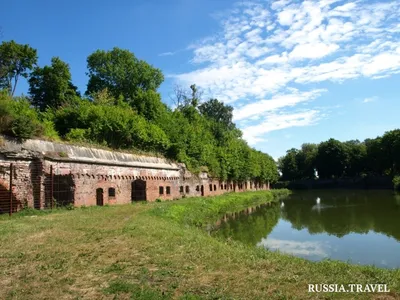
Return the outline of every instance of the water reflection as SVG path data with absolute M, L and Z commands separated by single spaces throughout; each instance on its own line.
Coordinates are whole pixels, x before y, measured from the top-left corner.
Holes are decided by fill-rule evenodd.
M 328 258 L 343 260 L 363 264 L 373 264 L 385 267 L 400 267 L 400 212 L 400 195 L 393 195 L 391 191 L 329 191 L 313 191 L 297 192 L 284 200 L 269 207 L 262 207 L 251 211 L 251 214 L 237 214 L 234 219 L 226 217 L 225 222 L 221 222 L 219 229 L 214 234 L 232 238 L 246 243 L 303 257 L 313 260 Z
M 267 249 L 272 250 L 278 250 L 284 253 L 292 254 L 297 256 L 306 257 L 315 257 L 319 259 L 327 258 L 329 256 L 329 252 L 327 248 L 331 247 L 325 243 L 312 241 L 305 241 L 301 242 L 292 240 L 282 240 L 271 238 L 262 238 L 261 242 L 257 243 L 257 246 L 261 246 Z

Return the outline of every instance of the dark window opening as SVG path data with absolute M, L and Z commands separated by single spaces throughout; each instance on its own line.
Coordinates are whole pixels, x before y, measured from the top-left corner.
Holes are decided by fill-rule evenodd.
M 200 189 L 198 184 L 196 187 L 196 191 L 199 191 Z
M 223 185 L 221 183 L 220 188 L 222 191 L 223 189 Z
M 216 189 L 216 185 L 214 185 L 214 191 L 216 191 L 217 187 Z
M 54 201 L 53 205 L 61 206 L 74 205 L 74 198 L 75 186 L 74 181 L 70 175 L 53 175 L 52 179 L 50 175 L 47 175 L 46 182 L 45 190 L 46 196 L 45 195 L 46 202 L 46 206 L 51 206 L 51 201 Z M 51 194 L 51 187 L 54 188 Z
M 142 179 L 136 179 L 138 180 L 134 180 L 131 184 L 131 200 L 134 201 L 141 201 L 146 200 L 146 181 L 140 180 Z
M 190 190 L 189 186 L 186 186 L 185 188 L 185 192 L 188 193 L 190 192 Z
M 168 186 L 166 188 L 166 194 L 169 195 L 171 194 L 171 188 L 172 187 Z
M 227 185 L 225 183 L 224 185 L 224 189 L 226 190 L 227 189 Z
M 115 189 L 116 188 L 109 188 L 108 191 L 108 196 L 111 197 L 115 197 L 116 194 Z
M 11 204 L 10 194 L 9 189 L 8 189 L 0 183 L 0 214 L 7 213 L 9 213 L 11 208 L 10 206 Z M 13 192 L 11 196 L 12 198 L 12 212 L 16 212 L 21 205 L 21 202 L 17 200 Z
M 161 186 L 159 188 L 159 194 L 162 195 L 164 194 L 164 188 L 165 187 Z
M 209 185 L 209 190 L 212 191 L 212 184 Z
M 96 205 L 99 206 L 103 206 L 104 204 L 103 194 L 103 190 L 102 188 L 98 188 L 97 190 L 96 188 Z
M 184 191 L 184 187 L 182 186 L 180 186 L 179 191 L 181 193 L 185 192 Z

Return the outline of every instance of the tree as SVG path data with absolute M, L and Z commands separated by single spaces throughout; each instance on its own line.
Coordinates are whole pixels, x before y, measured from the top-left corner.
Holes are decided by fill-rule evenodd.
M 381 137 L 378 137 L 374 139 L 365 139 L 364 143 L 366 147 L 366 167 L 368 171 L 373 173 L 377 175 L 383 175 L 385 170 L 384 169 L 384 157 L 382 156 L 382 152 Z
M 296 158 L 297 164 L 299 170 L 299 174 L 302 179 L 314 179 L 315 177 L 315 172 L 316 158 L 318 150 L 318 146 L 316 144 L 306 143 L 302 145 L 300 150 L 297 154 Z
M 393 176 L 400 173 L 400 129 L 396 129 L 391 131 L 385 132 L 381 139 L 381 147 L 382 151 L 381 155 L 383 159 L 382 164 L 384 168 L 388 175 Z
M 233 115 L 233 107 L 228 105 L 224 105 L 224 103 L 219 101 L 216 99 L 210 99 L 210 100 L 203 103 L 199 106 L 199 110 L 201 114 L 210 119 L 213 120 L 218 123 L 222 124 L 228 129 L 232 129 L 235 127 L 232 121 Z
M 36 67 L 32 73 L 29 80 L 29 93 L 31 97 L 31 103 L 36 107 L 43 111 L 48 107 L 57 109 L 64 104 L 71 102 L 75 97 L 80 95 L 77 91 L 77 87 L 72 84 L 71 79 L 71 75 L 68 64 L 64 62 L 58 57 L 53 57 L 51 61 L 51 66 L 46 66 L 42 68 Z
M 348 157 L 348 161 L 345 173 L 346 173 L 347 176 L 357 176 L 364 172 L 366 168 L 366 162 L 367 150 L 365 144 L 357 140 L 354 140 L 350 141 L 344 142 L 346 149 Z
M 298 158 L 299 150 L 293 148 L 289 150 L 288 149 L 286 155 L 283 157 L 279 158 L 278 163 L 278 167 L 279 169 L 282 173 L 282 179 L 285 180 L 293 180 L 300 179 L 301 177 L 301 170 L 299 170 L 298 162 Z
M 145 92 L 151 90 L 155 92 L 164 80 L 162 72 L 158 69 L 154 68 L 145 61 L 137 59 L 134 54 L 128 51 L 116 47 L 109 51 L 98 50 L 90 55 L 87 59 L 89 81 L 88 84 L 86 94 L 90 95 L 94 92 L 100 91 L 106 88 L 117 99 L 121 94 L 126 101 L 133 100 L 139 91 Z
M 6 88 L 10 96 L 14 95 L 17 84 L 20 77 L 27 78 L 29 74 L 29 72 L 37 62 L 37 51 L 28 45 L 17 44 L 14 40 L 7 42 L 3 42 L 0 46 L 0 88 Z
M 348 163 L 348 157 L 345 145 L 339 141 L 331 138 L 327 141 L 319 144 L 318 151 L 316 159 L 316 166 L 318 170 L 318 175 L 322 178 L 340 177 L 344 174 L 346 167 Z

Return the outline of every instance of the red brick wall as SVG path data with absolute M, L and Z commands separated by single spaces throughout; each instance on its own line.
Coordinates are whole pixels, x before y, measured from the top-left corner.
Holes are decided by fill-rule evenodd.
M 18 160 L 0 160 L 0 184 L 9 189 L 9 166 L 12 162 L 15 167 L 13 182 L 13 192 L 20 203 L 26 204 L 30 207 L 43 208 L 52 197 L 49 191 L 49 177 L 51 166 L 56 179 L 66 175 L 74 185 L 71 190 L 73 194 L 75 206 L 87 206 L 96 205 L 96 189 L 103 188 L 103 205 L 131 203 L 132 181 L 139 179 L 146 182 L 146 201 L 153 201 L 157 199 L 169 200 L 202 195 L 201 186 L 205 197 L 218 195 L 228 192 L 239 192 L 251 190 L 269 189 L 269 184 L 260 184 L 248 181 L 239 183 L 230 181 L 226 182 L 210 178 L 204 173 L 196 177 L 185 169 L 151 169 L 72 162 L 67 162 L 44 160 L 40 161 Z M 115 197 L 109 197 L 109 188 L 115 188 Z M 53 179 L 53 190 L 57 191 L 57 180 Z M 163 194 L 160 194 L 160 187 L 163 187 Z M 169 186 L 170 194 L 166 193 Z M 190 192 L 185 192 L 188 186 Z M 182 193 L 180 187 L 184 188 Z

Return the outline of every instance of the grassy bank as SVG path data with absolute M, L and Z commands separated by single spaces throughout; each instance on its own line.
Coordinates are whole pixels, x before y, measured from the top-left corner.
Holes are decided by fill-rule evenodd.
M 272 190 L 268 192 L 262 191 L 243 193 L 229 193 L 218 197 L 187 199 L 156 206 L 151 212 L 155 215 L 164 217 L 178 222 L 184 224 L 198 226 L 202 226 L 213 223 L 222 217 L 227 213 L 239 212 L 249 207 L 253 207 L 270 202 L 275 201 L 282 197 L 289 195 L 290 191 L 286 189 L 279 190 Z
M 242 204 L 230 206 L 221 202 L 232 203 L 232 194 L 218 197 L 222 204 L 216 204 L 216 198 L 196 199 L 185 199 L 178 202 L 155 203 L 105 207 L 96 207 L 51 213 L 46 215 L 5 218 L 0 218 L 0 299 L 253 299 L 362 298 L 375 298 L 379 294 L 307 294 L 307 283 L 336 283 L 340 284 L 355 283 L 387 283 L 391 290 L 386 299 L 395 299 L 400 296 L 400 270 L 392 271 L 369 267 L 353 266 L 345 263 L 328 261 L 316 263 L 251 247 L 235 242 L 218 240 L 211 237 L 202 229 L 188 224 L 204 224 L 213 219 L 209 210 L 224 214 L 223 207 L 232 212 L 245 204 L 246 193 L 238 195 L 243 200 Z M 263 194 L 250 194 L 246 197 L 254 197 L 254 204 L 259 204 L 257 198 Z M 265 201 L 273 201 L 273 196 L 264 191 Z M 191 218 L 175 212 L 183 209 Z M 202 201 L 209 201 L 209 208 Z M 201 208 L 196 215 L 196 207 Z

